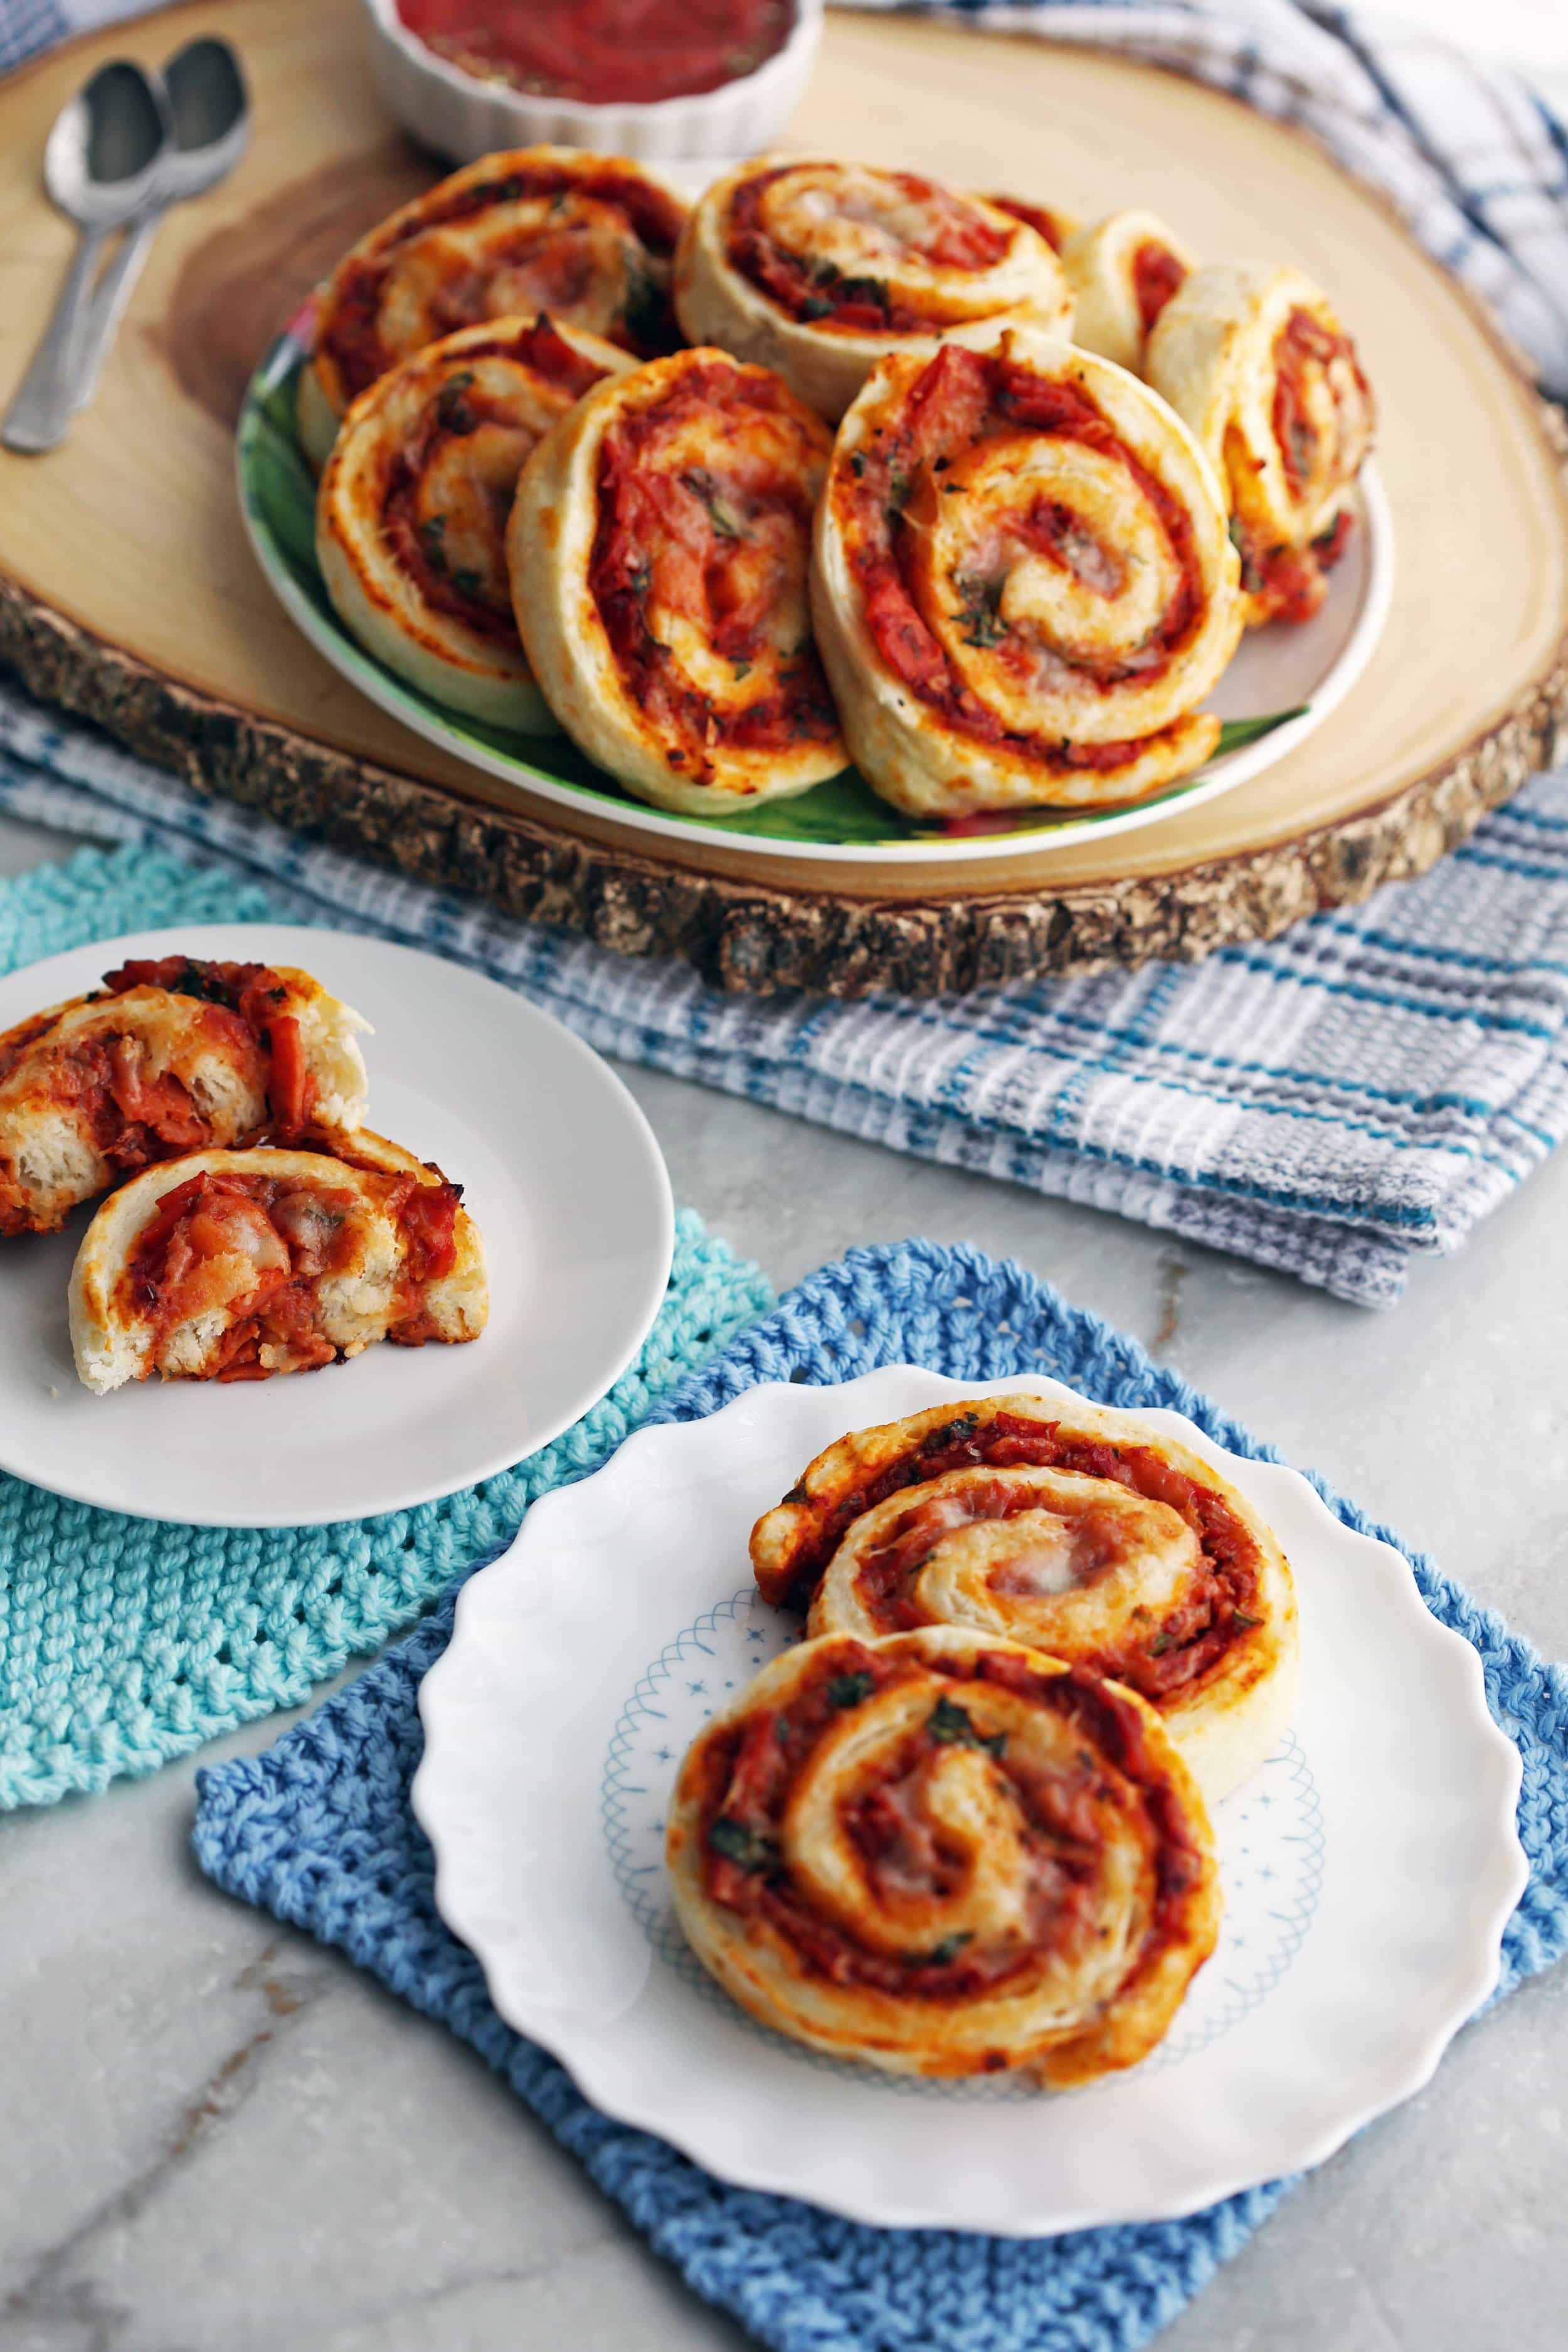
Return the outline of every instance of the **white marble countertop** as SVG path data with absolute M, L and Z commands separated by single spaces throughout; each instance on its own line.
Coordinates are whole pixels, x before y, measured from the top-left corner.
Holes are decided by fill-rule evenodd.
M 747 2339 L 684 2290 L 476 2057 L 338 1958 L 211 1888 L 188 1856 L 195 1759 L 96 1798 L 0 1820 L 0 2352 L 706 2352 Z M 1552 1655 L 1568 1654 L 1563 1445 L 1568 1450 L 1568 1154 L 1536 1175 L 1452 1263 L 1418 1266 L 1400 1308 L 1375 1316 L 1106 1216 L 907 1160 L 664 1077 L 626 1071 L 665 1147 L 677 1193 L 783 1286 L 850 1244 L 921 1233 L 1014 1255 L 1110 1320 L 1440 1560 Z M 1159 2343 L 1179 2352 L 1560 2352 L 1568 2323 L 1568 1969 L 1560 1968 L 1461 2034 L 1427 2091 L 1367 2131 L 1307 2181 Z M 47 835 L 0 823 L 0 872 L 54 851 Z M 204 1751 L 205 1759 L 260 1749 L 284 1727 L 277 1718 Z

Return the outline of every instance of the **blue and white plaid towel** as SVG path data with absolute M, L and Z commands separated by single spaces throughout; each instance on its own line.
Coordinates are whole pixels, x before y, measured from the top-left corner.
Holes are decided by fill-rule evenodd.
M 1428 877 L 1381 892 L 1362 909 L 1308 920 L 1270 947 L 1221 950 L 1205 965 L 1008 987 L 939 1003 L 730 1000 L 705 988 L 683 966 L 628 961 L 386 875 L 193 793 L 0 685 L 0 809 L 98 837 L 148 838 L 259 877 L 305 919 L 379 929 L 472 961 L 517 985 L 599 1047 L 902 1150 L 1103 1207 L 1289 1272 L 1363 1304 L 1397 1299 L 1414 1252 L 1452 1252 L 1568 1130 L 1568 776 L 1538 780 Z M 1189 71 L 1315 131 L 1349 166 L 1397 198 L 1427 247 L 1487 299 L 1557 389 L 1568 396 L 1568 131 L 1510 76 L 1421 37 L 1289 0 L 1073 5 L 994 4 L 940 11 L 992 28 L 1091 41 Z M 122 0 L 0 0 L 0 67 L 72 30 L 129 12 Z

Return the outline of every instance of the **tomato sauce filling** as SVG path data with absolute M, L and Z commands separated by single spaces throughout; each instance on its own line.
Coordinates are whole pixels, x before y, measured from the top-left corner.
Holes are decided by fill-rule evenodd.
M 829 260 L 793 252 L 771 236 L 762 221 L 763 199 L 768 187 L 797 168 L 787 164 L 754 174 L 741 185 L 731 204 L 726 255 L 731 266 L 796 321 L 844 331 L 890 334 L 928 332 L 942 320 L 939 313 L 900 303 L 885 281 L 873 274 L 846 274 Z M 920 260 L 936 268 L 975 274 L 994 268 L 1008 251 L 1009 236 L 977 211 L 928 180 L 906 173 L 885 174 L 909 201 L 937 206 L 940 215 L 931 236 L 916 250 Z
M 316 1286 L 321 1279 L 353 1267 L 362 1246 L 362 1195 L 322 1178 L 207 1170 L 170 1189 L 143 1229 L 116 1286 L 116 1307 L 122 1317 L 152 1330 L 153 1361 L 174 1328 L 215 1307 L 231 1317 L 208 1370 L 223 1381 L 268 1378 L 274 1371 L 310 1370 L 337 1359 L 341 1349 L 316 1327 Z M 460 1193 L 450 1184 L 423 1185 L 411 1176 L 377 1176 L 377 1204 L 403 1232 L 406 1249 L 392 1300 L 388 1338 L 414 1345 L 426 1335 L 422 1311 L 422 1287 L 451 1272 L 456 1262 L 455 1222 Z M 248 1274 L 237 1292 L 233 1270 L 235 1260 L 248 1261 Z
M 1172 252 L 1155 239 L 1145 240 L 1135 249 L 1131 261 L 1131 282 L 1143 331 L 1146 336 L 1152 331 L 1163 310 L 1188 276 L 1186 266 Z
M 739 687 L 752 666 L 772 656 L 770 577 L 745 565 L 745 543 L 754 532 L 774 530 L 782 514 L 804 565 L 814 505 L 806 473 L 774 467 L 764 482 L 749 464 L 742 495 L 724 481 L 722 460 L 727 434 L 743 436 L 748 420 L 790 413 L 785 389 L 771 376 L 717 360 L 688 367 L 658 401 L 624 414 L 605 435 L 599 454 L 597 524 L 587 582 L 627 693 L 656 726 L 683 746 L 665 755 L 697 782 L 710 774 L 714 750 L 770 751 L 802 743 L 830 741 L 837 732 L 837 714 L 810 635 L 780 664 L 771 690 L 727 708 L 692 682 L 655 632 L 648 611 L 652 595 L 695 621 L 715 653 L 732 666 Z M 688 429 L 700 417 L 715 453 L 713 469 L 671 470 L 658 461 L 662 447 Z
M 647 102 L 706 92 L 754 71 L 785 45 L 795 16 L 794 0 L 397 0 L 400 20 L 427 48 L 468 73 L 530 93 L 590 103 Z
M 1241 1560 L 1231 1557 L 1226 1576 L 1205 1549 L 1183 1599 L 1134 1643 L 1119 1643 L 1079 1659 L 1096 1673 L 1128 1683 L 1153 1701 L 1189 1685 L 1222 1655 L 1236 1634 L 1256 1622 L 1245 1605 L 1255 1594 L 1257 1578 L 1244 1579 Z M 899 1518 L 881 1543 L 861 1555 L 855 1579 L 857 1594 L 881 1634 L 910 1630 L 930 1622 L 915 1595 L 917 1571 L 954 1521 L 946 1499 L 916 1506 Z M 1093 1504 L 1073 1517 L 1076 1584 L 1088 1582 L 1121 1557 L 1116 1521 L 1096 1527 Z M 963 1497 L 964 1522 L 999 1523 L 1038 1507 L 1035 1494 L 999 1483 L 969 1487 Z M 1183 1478 L 1182 1515 L 1196 1528 L 1194 1512 L 1203 1489 Z M 1146 1494 L 1147 1460 L 1115 1483 Z M 998 1578 L 991 1589 L 1005 1595 L 1007 1584 Z
M 1097 1794 L 1102 1783 L 1091 1749 L 1137 1788 L 1156 1838 L 1156 1897 L 1148 1932 L 1130 1974 L 1145 1967 L 1181 1930 L 1184 1899 L 1204 1864 L 1184 1810 L 1148 1748 L 1138 1711 L 1082 1668 L 1047 1675 L 1010 1652 L 915 1663 L 844 1640 L 781 1708 L 756 1710 L 710 1740 L 702 1757 L 698 1811 L 705 1888 L 712 1899 L 741 1915 L 764 1919 L 791 1944 L 807 1968 L 834 1982 L 939 2001 L 961 2000 L 995 1989 L 1030 1967 L 1037 1953 L 1081 1927 L 1090 1899 L 1098 1858 Z M 822 1737 L 843 1712 L 894 1684 L 933 1675 L 958 1683 L 987 1682 L 1068 1718 L 1087 1741 L 1079 1775 L 1032 1772 L 1008 1763 L 1005 1736 L 986 1741 L 955 1704 L 940 1697 L 923 1727 L 890 1748 L 858 1782 L 844 1824 L 873 1885 L 918 1885 L 940 1900 L 960 1888 L 967 1858 L 945 1846 L 939 1828 L 922 1814 L 917 1793 L 921 1770 L 954 1735 L 989 1748 L 1022 1810 L 1031 1871 L 1027 1938 L 976 1950 L 962 1937 L 931 1952 L 899 1955 L 868 1948 L 839 1921 L 822 1916 L 793 1884 L 780 1850 L 779 1831 L 793 1790 Z
M 448 614 L 488 640 L 514 646 L 519 640 L 510 605 L 502 611 L 480 594 L 475 576 L 447 562 L 438 531 L 420 520 L 416 508 L 421 480 L 446 444 L 469 436 L 488 422 L 510 425 L 505 397 L 489 395 L 469 367 L 492 356 L 516 362 L 563 393 L 569 404 L 581 398 L 604 374 L 598 364 L 577 351 L 542 314 L 523 334 L 475 344 L 425 411 L 413 438 L 391 457 L 382 493 L 380 528 L 396 562 L 428 605 Z M 510 499 L 494 503 L 492 517 L 497 541 L 504 541 Z
M 1273 344 L 1275 388 L 1271 410 L 1271 428 L 1290 496 L 1299 500 L 1308 489 L 1320 455 L 1320 431 L 1307 406 L 1306 386 L 1310 370 L 1326 372 L 1335 361 L 1347 362 L 1361 398 L 1370 404 L 1370 391 L 1351 339 L 1298 306 L 1289 315 Z M 1327 574 L 1342 558 L 1353 530 L 1353 517 L 1343 509 L 1322 533 L 1306 546 L 1267 543 L 1241 517 L 1232 526 L 1241 559 L 1243 588 L 1262 606 L 1264 616 L 1298 624 L 1310 618 L 1321 606 L 1327 591 Z
M 265 1095 L 271 1128 L 282 1138 L 300 1131 L 315 1111 L 315 1095 L 298 1016 L 285 1009 L 294 1001 L 289 985 L 266 965 L 204 961 L 177 957 L 134 961 L 106 975 L 101 987 L 86 1001 L 105 1006 L 105 1025 L 63 1045 L 48 1057 L 47 1082 L 50 1099 L 76 1113 L 102 1159 L 126 1176 L 156 1162 L 215 1142 L 215 1126 L 174 1072 L 150 1070 L 146 1044 L 134 1031 L 117 1032 L 112 1024 L 111 999 L 137 987 L 156 987 L 199 1002 L 187 1050 L 220 1050 L 257 1093 Z M 0 1061 L 2 1077 L 30 1045 L 46 1045 L 58 1016 L 39 1016 L 8 1039 Z
M 616 208 L 626 219 L 628 234 L 662 262 L 671 256 L 683 222 L 678 203 L 634 172 L 608 160 L 594 170 L 575 172 L 542 163 L 480 179 L 430 203 L 394 242 L 372 253 L 351 257 L 337 276 L 319 348 L 333 361 L 350 401 L 397 359 L 382 338 L 378 322 L 384 285 L 402 247 L 433 228 L 458 224 L 493 206 L 540 197 L 554 199 L 562 215 L 561 226 L 543 233 L 561 241 L 562 282 L 551 297 L 559 310 L 582 292 L 574 279 L 581 264 L 567 236 L 574 199 L 582 198 Z M 643 357 L 674 348 L 679 340 L 667 289 L 649 273 L 636 284 L 625 318 L 605 338 Z M 471 285 L 462 277 L 452 289 L 451 315 L 437 320 L 436 336 L 477 323 L 483 313 Z M 519 227 L 515 254 L 494 253 L 495 265 L 533 255 L 544 241 L 538 227 Z
M 1022 427 L 1082 444 L 1123 464 L 1158 519 L 1177 567 L 1180 583 L 1135 673 L 1143 681 L 1158 678 L 1203 626 L 1205 599 L 1191 520 L 1183 506 L 1131 452 L 1079 387 L 1042 377 L 1005 353 L 973 352 L 945 344 L 915 382 L 897 422 L 867 451 L 855 451 L 847 481 L 837 493 L 846 500 L 847 559 L 861 593 L 867 627 L 887 666 L 952 728 L 1058 772 L 1116 770 L 1139 757 L 1141 740 L 1100 742 L 1047 741 L 1015 732 L 966 685 L 921 614 L 906 573 L 906 509 L 910 484 L 945 468 L 950 452 Z M 1042 500 L 1037 514 L 1021 519 L 1018 527 L 1047 551 L 1070 534 L 1077 520 L 1064 508 L 1054 521 L 1048 509 L 1058 502 Z M 1112 669 L 1096 677 L 1102 692 L 1110 693 L 1131 672 Z
M 784 1499 L 811 1507 L 812 1525 L 796 1542 L 785 1591 L 768 1591 L 769 1600 L 806 1606 L 847 1528 L 868 1510 L 901 1490 L 973 1465 L 1051 1467 L 1115 1483 L 1176 1510 L 1194 1531 L 1204 1563 L 1190 1601 L 1169 1614 L 1145 1648 L 1104 1667 L 1155 1702 L 1198 1679 L 1258 1618 L 1260 1555 L 1255 1538 L 1221 1496 L 1173 1466 L 1151 1447 L 1115 1444 L 1004 1411 L 992 1414 L 972 1410 L 929 1432 L 921 1443 L 837 1503 L 811 1497 L 800 1487 Z M 899 1560 L 890 1574 L 889 1590 L 903 1571 Z
M 996 208 L 1005 212 L 1033 228 L 1058 256 L 1066 241 L 1068 230 L 1061 218 L 1046 207 L 1007 194 L 991 194 L 985 200 Z

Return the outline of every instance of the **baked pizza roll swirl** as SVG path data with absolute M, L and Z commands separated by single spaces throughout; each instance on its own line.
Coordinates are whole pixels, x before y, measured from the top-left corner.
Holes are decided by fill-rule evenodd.
M 1017 1394 L 942 1407 L 847 1437 L 813 1462 L 791 1496 L 756 1523 L 751 1552 L 760 1589 L 773 1602 L 810 1601 L 809 1633 L 873 1638 L 941 1622 L 1013 1639 L 1129 1685 L 1158 1710 L 1211 1805 L 1238 1785 L 1267 1756 L 1288 1724 L 1297 1685 L 1298 1638 L 1293 1578 L 1275 1536 L 1250 1504 L 1201 1456 L 1127 1413 Z
M 1071 295 L 1048 241 L 1028 222 L 979 197 L 958 194 L 914 174 L 840 163 L 763 161 L 745 163 L 710 188 L 693 209 L 676 257 L 675 299 L 681 323 L 690 341 L 710 343 L 776 369 L 801 397 L 832 421 L 842 415 L 878 361 L 916 339 L 991 340 L 1004 325 L 1026 320 L 1065 334 L 1071 318 Z
M 575 150 L 542 146 L 487 155 L 395 212 L 351 249 L 317 299 L 313 357 L 299 379 L 298 415 L 301 441 L 315 462 L 323 462 L 350 403 L 389 367 L 450 333 L 489 319 L 548 314 L 559 324 L 580 327 L 641 358 L 672 348 L 679 340 L 668 300 L 672 257 L 687 207 L 674 189 L 637 163 Z
M 341 618 L 368 651 L 437 700 L 491 723 L 532 732 L 553 732 L 556 723 L 530 673 L 517 632 L 506 562 L 506 527 L 521 468 L 538 442 L 592 385 L 635 364 L 626 354 L 596 336 L 542 318 L 490 321 L 445 338 L 391 369 L 358 397 L 341 428 L 320 485 L 315 548 L 325 587 Z
M 1373 445 L 1374 400 L 1352 341 L 1322 292 L 1300 271 L 1258 263 L 1207 265 L 1193 272 L 1163 311 L 1146 348 L 1147 379 L 1193 429 L 1225 484 L 1242 565 L 1247 625 L 1309 619 L 1324 600 L 1328 572 L 1342 552 L 1353 521 L 1348 502 L 1359 469 Z
M 88 995 L 51 1007 L 0 1036 L 0 1235 L 56 1232 L 77 1206 L 150 1164 L 208 1145 L 231 1146 L 267 1128 L 284 1135 L 309 1125 L 353 1129 L 365 1112 L 367 1080 L 357 1035 L 370 1025 L 303 971 L 176 956 L 127 962 Z
M 1221 1896 L 1209 1823 L 1198 1790 L 1154 1712 L 1131 1690 L 994 1637 L 943 1627 L 868 1643 L 840 1635 L 807 1642 L 773 1661 L 701 1734 L 682 1765 L 666 1832 L 676 1908 L 691 1948 L 727 1990 L 759 2021 L 817 2050 L 892 2072 L 943 2077 L 1026 2068 L 1053 2087 L 1081 2084 L 1137 2063 L 1160 2041 L 1216 1937 Z
M 684 814 L 725 815 L 809 788 L 848 764 L 812 636 L 806 584 L 812 515 L 832 446 L 827 428 L 773 373 L 710 349 L 682 352 L 599 386 L 542 443 L 523 471 L 509 530 L 509 556 L 517 621 L 530 665 L 556 717 L 584 751 L 641 799 Z
M 477 1339 L 489 1315 L 483 1244 L 454 1184 L 400 1147 L 361 1129 L 352 1135 L 309 1129 L 297 1147 L 196 1152 L 143 1172 L 102 1203 L 86 1232 L 69 1280 L 70 1328 L 79 1377 L 98 1393 L 151 1377 L 233 1381 L 308 1370 L 353 1356 L 381 1339 L 409 1346 Z
M 1123 210 L 1071 235 L 1061 247 L 1061 261 L 1076 298 L 1071 341 L 1134 373 L 1143 374 L 1146 341 L 1165 308 L 1196 264 L 1163 223 L 1147 211 Z
M 1096 805 L 1132 801 L 1199 766 L 1218 742 L 1219 720 L 1196 711 L 1233 654 L 1242 628 L 1236 557 L 1214 471 L 1180 419 L 1142 384 L 1109 362 L 1044 336 L 1019 331 L 984 352 L 946 344 L 933 355 L 902 354 L 883 362 L 841 425 L 816 530 L 812 600 L 817 636 L 852 755 L 874 790 L 912 816 L 942 820 L 1034 806 Z

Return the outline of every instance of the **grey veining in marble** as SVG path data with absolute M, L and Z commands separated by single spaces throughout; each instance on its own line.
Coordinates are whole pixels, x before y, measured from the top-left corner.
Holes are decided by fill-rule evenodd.
M 0 2352 L 713 2352 L 745 2341 L 664 2269 L 474 2057 L 339 1961 L 207 1886 L 186 1856 L 195 1762 L 94 1799 L 0 1822 Z M 922 1233 L 1012 1255 L 1128 1330 L 1263 1433 L 1422 1545 L 1552 1654 L 1567 1654 L 1568 1155 L 1549 1165 L 1449 1263 L 1417 1266 L 1403 1306 L 1377 1317 L 1102 1215 L 910 1160 L 643 1072 L 626 1073 L 665 1146 L 677 1192 L 783 1285 L 851 1243 Z M 1465 2032 L 1427 2090 L 1323 2166 L 1160 2342 L 1176 2352 L 1559 2352 L 1568 2340 L 1568 1971 L 1559 1969 Z M 47 836 L 0 824 L 0 872 L 45 855 Z M 205 1752 L 252 1753 L 277 1736 L 275 1720 Z

